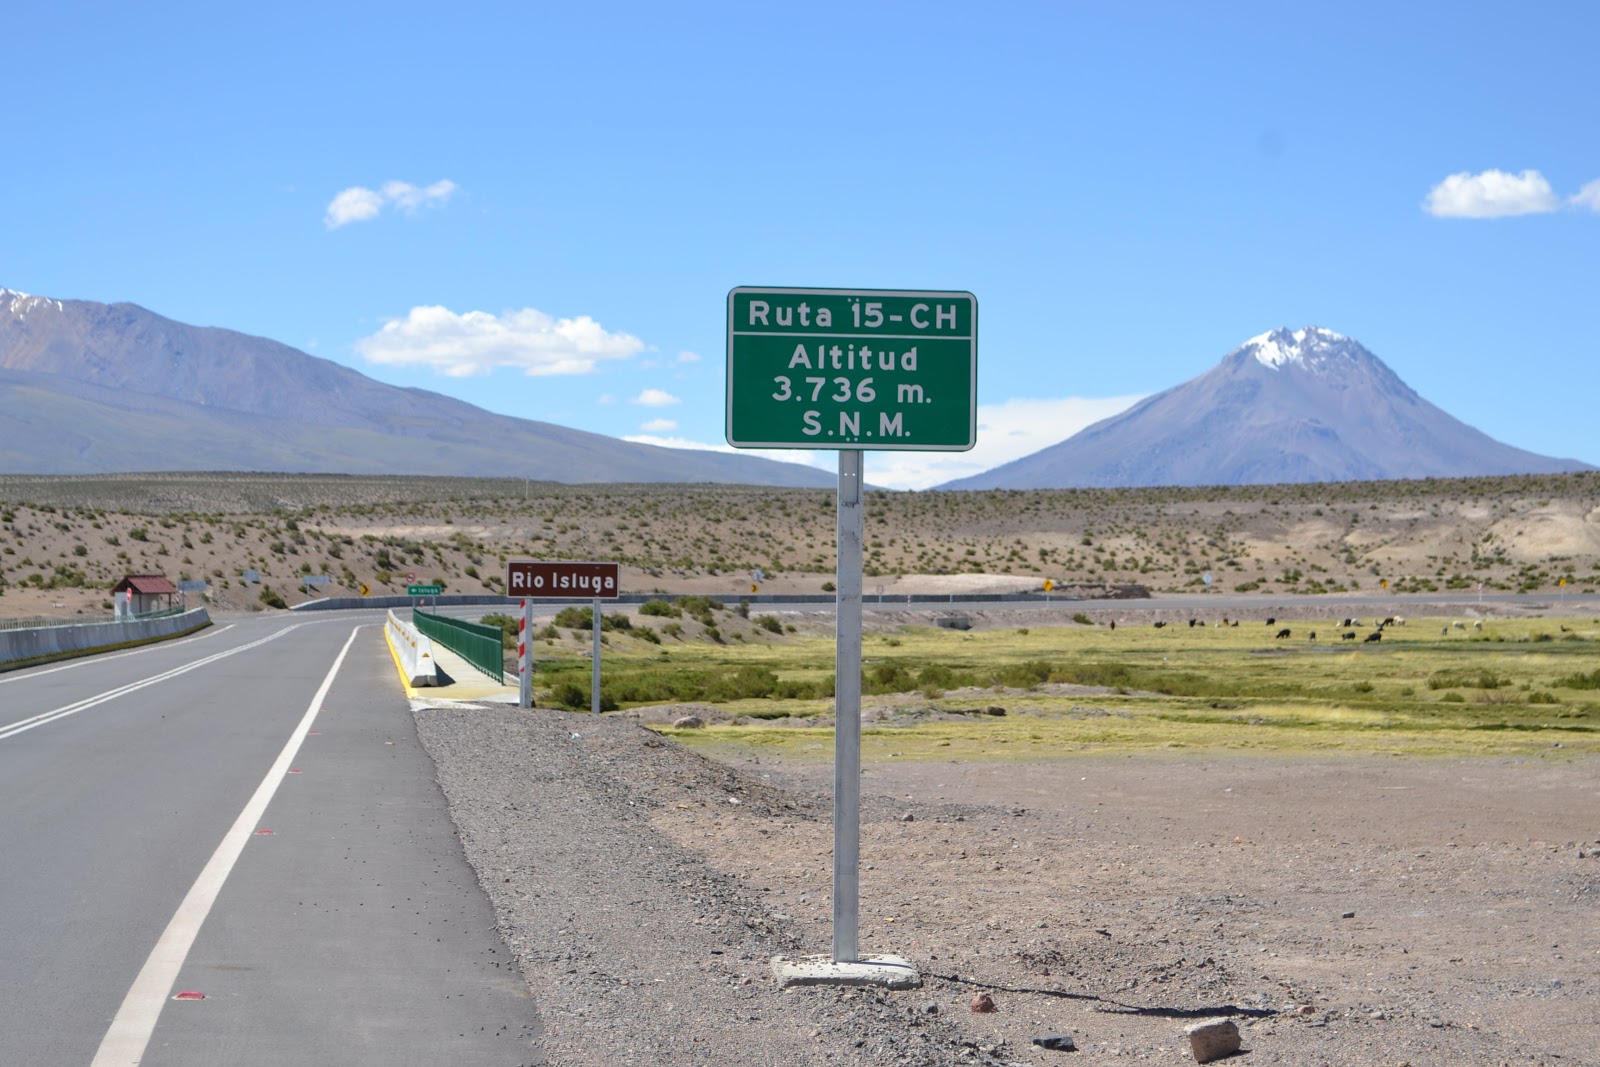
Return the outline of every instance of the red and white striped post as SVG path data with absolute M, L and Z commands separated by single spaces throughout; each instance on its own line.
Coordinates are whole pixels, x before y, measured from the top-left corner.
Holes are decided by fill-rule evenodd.
M 531 651 L 532 600 L 524 597 L 521 601 L 522 611 L 519 629 L 518 661 L 519 667 L 519 707 L 532 708 L 532 681 L 533 667 Z

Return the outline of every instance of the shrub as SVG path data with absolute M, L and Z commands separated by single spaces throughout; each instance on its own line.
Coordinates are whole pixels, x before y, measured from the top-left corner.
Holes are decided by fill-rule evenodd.
M 641 604 L 638 610 L 641 615 L 678 618 L 682 616 L 683 612 L 681 608 L 674 604 L 665 600 L 655 599 Z
M 824 581 L 821 586 L 821 590 L 824 592 L 836 592 L 836 586 L 834 582 L 830 581 Z
M 554 618 L 554 626 L 577 630 L 590 630 L 592 626 L 592 609 L 587 607 L 580 608 L 573 606 L 569 606 L 558 611 Z
M 480 622 L 485 625 L 498 627 L 502 632 L 502 643 L 504 648 L 511 649 L 516 647 L 518 635 L 520 628 L 520 618 L 504 613 L 490 613 L 481 617 Z
M 270 585 L 264 585 L 259 595 L 260 602 L 275 609 L 287 609 L 288 605 L 281 595 L 274 590 Z
M 1071 618 L 1074 623 L 1081 625 L 1093 625 L 1092 621 L 1084 612 L 1078 612 L 1073 614 Z
M 675 621 L 670 621 L 661 627 L 661 633 L 666 636 L 674 638 L 681 638 L 683 631 L 682 625 Z
M 1587 690 L 1600 689 L 1600 668 L 1588 673 L 1576 673 L 1557 680 L 1554 685 L 1564 688 Z
M 771 615 L 761 615 L 755 620 L 755 624 L 762 629 L 775 634 L 780 634 L 784 631 L 782 625 L 776 617 Z
M 1495 689 L 1506 683 L 1491 672 L 1484 670 L 1477 671 L 1465 670 L 1440 670 L 1429 676 L 1426 683 L 1431 690 L 1458 688 Z

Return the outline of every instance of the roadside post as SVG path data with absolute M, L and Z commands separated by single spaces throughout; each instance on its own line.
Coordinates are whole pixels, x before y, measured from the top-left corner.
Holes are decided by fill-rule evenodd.
M 522 597 L 523 611 L 521 626 L 519 706 L 532 707 L 531 690 L 532 673 L 531 640 L 532 600 L 537 599 L 590 599 L 593 646 L 591 714 L 600 712 L 602 600 L 620 597 L 620 564 L 615 562 L 508 560 L 505 587 L 507 596 Z
M 591 714 L 598 715 L 601 711 L 601 656 L 602 624 L 602 601 L 597 597 L 592 600 L 591 620 L 592 642 L 591 693 Z
M 532 600 L 524 596 L 521 600 L 518 653 L 519 675 L 519 708 L 532 708 L 532 688 L 533 672 L 532 649 Z
M 915 966 L 899 956 L 861 956 L 859 946 L 860 733 L 864 450 L 966 451 L 976 442 L 977 300 L 970 292 L 739 287 L 729 291 L 725 436 L 732 447 L 838 450 L 837 530 L 833 931 L 831 956 L 773 961 L 781 984 L 873 984 L 903 989 L 921 985 Z

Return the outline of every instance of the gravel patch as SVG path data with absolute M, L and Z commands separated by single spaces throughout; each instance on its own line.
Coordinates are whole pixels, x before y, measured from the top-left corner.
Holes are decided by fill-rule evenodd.
M 1600 778 L 1596 761 L 1101 757 L 1018 764 L 892 762 L 868 766 L 863 780 L 861 949 L 911 958 L 926 982 L 910 992 L 776 987 L 769 957 L 827 952 L 831 934 L 831 768 L 752 755 L 713 762 L 623 718 L 492 707 L 421 708 L 416 716 L 464 843 L 544 1020 L 543 1056 L 556 1067 L 629 1064 L 1027 1065 L 1196 1062 L 1186 1027 L 1216 1017 L 1237 1024 L 1243 1050 L 1223 1061 L 1301 1067 L 1462 1064 L 1521 1067 L 1595 1063 L 1600 1040 L 1600 960 L 1592 934 L 1600 914 Z

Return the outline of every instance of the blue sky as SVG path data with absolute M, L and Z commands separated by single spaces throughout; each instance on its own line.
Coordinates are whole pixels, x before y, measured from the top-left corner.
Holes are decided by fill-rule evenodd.
M 1600 8 L 1593 4 L 1045 4 L 315 5 L 47 5 L 26 0 L 9 11 L 0 92 L 8 102 L 0 160 L 0 286 L 53 297 L 134 302 L 176 319 L 268 336 L 396 384 L 429 388 L 505 413 L 621 436 L 720 445 L 723 433 L 726 291 L 739 285 L 972 290 L 980 300 L 979 445 L 972 453 L 869 453 L 866 474 L 874 484 L 918 488 L 974 472 L 1045 446 L 1145 395 L 1200 374 L 1253 334 L 1316 323 L 1361 341 L 1431 402 L 1511 445 L 1600 463 L 1591 407 L 1600 391 Z M 832 468 L 833 452 L 785 455 Z

